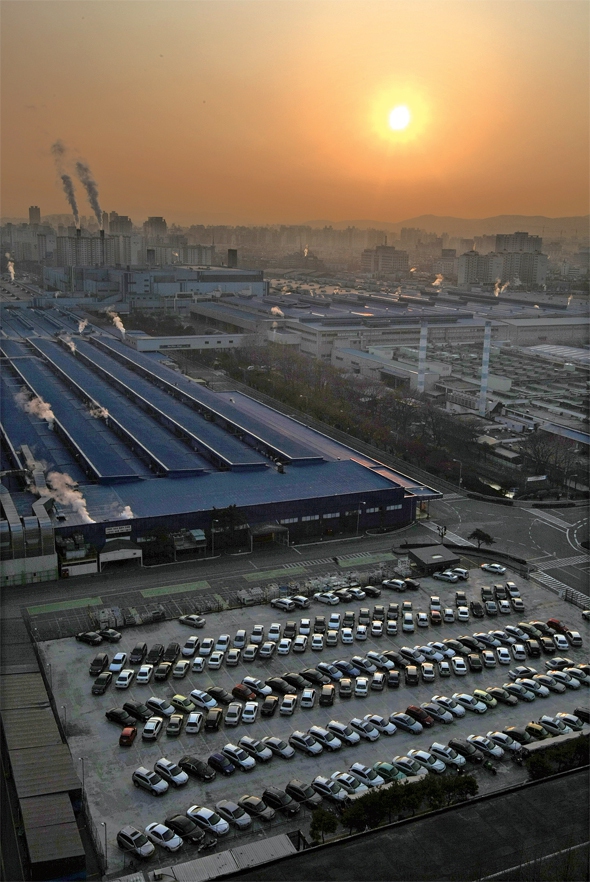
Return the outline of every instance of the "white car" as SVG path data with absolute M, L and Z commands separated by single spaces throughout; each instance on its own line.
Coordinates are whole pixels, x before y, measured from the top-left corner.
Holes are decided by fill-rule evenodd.
M 348 589 L 349 593 L 351 594 L 353 599 L 358 600 L 362 600 L 366 598 L 366 594 L 361 588 L 353 587 Z
M 231 702 L 226 712 L 224 721 L 226 726 L 237 726 L 241 719 L 243 707 L 240 702 Z
M 257 645 L 261 644 L 264 640 L 265 632 L 264 626 L 260 625 L 255 625 L 251 632 L 250 639 L 250 643 Z
M 402 631 L 406 633 L 412 633 L 415 631 L 413 617 L 411 612 L 404 612 L 402 622 Z
M 311 708 L 315 706 L 316 698 L 316 690 L 311 687 L 307 687 L 302 691 L 300 704 L 302 708 Z
M 293 643 L 293 652 L 298 653 L 303 652 L 307 649 L 308 641 L 308 636 L 303 634 L 299 634 L 295 639 Z
M 512 608 L 510 603 L 507 599 L 503 599 L 498 601 L 498 610 L 500 614 L 508 615 L 512 613 Z
M 385 783 L 384 778 L 378 774 L 375 770 L 358 762 L 352 765 L 349 770 L 350 774 L 359 779 L 361 782 L 369 787 L 375 787 L 380 786 Z
M 469 611 L 468 607 L 464 606 L 459 606 L 456 613 L 457 621 L 462 622 L 469 622 L 470 618 Z
M 123 652 L 115 654 L 111 663 L 109 667 L 109 671 L 113 673 L 120 673 L 123 669 L 127 659 L 127 653 Z
M 526 661 L 527 657 L 526 651 L 524 645 L 516 643 L 511 647 L 512 653 L 514 659 L 520 661 Z
M 466 765 L 466 758 L 452 748 L 439 742 L 434 742 L 429 748 L 430 754 L 447 765 L 458 769 Z
M 270 625 L 267 636 L 268 641 L 276 642 L 281 639 L 282 629 L 280 623 L 275 622 Z
M 216 813 L 206 807 L 197 805 L 192 805 L 186 812 L 187 816 L 203 829 L 217 836 L 222 836 L 227 834 L 230 829 L 229 823 L 223 819 Z M 253 764 L 256 761 L 252 760 Z
M 291 716 L 295 710 L 297 706 L 298 700 L 298 696 L 295 694 L 287 694 L 283 696 L 283 698 L 279 710 L 279 715 Z
M 270 601 L 271 607 L 281 610 L 290 612 L 296 608 L 296 604 L 289 598 L 276 598 Z
M 410 749 L 407 755 L 418 763 L 428 771 L 438 774 L 442 774 L 446 769 L 446 764 L 440 759 L 423 749 Z
M 241 682 L 250 689 L 254 694 L 266 697 L 272 693 L 272 688 L 263 682 L 258 678 L 251 676 L 244 676 Z
M 444 608 L 443 613 L 443 623 L 455 623 L 455 613 L 453 609 L 449 607 L 450 608 Z
M 213 652 L 215 644 L 213 638 L 207 637 L 202 640 L 201 645 L 199 649 L 199 655 L 202 657 L 207 657 Z
M 376 714 L 366 714 L 363 719 L 371 724 L 382 734 L 390 736 L 394 735 L 397 730 L 396 726 L 387 719 L 380 715 Z
M 183 839 L 169 828 L 163 824 L 155 822 L 147 825 L 145 832 L 146 836 L 155 844 L 171 852 L 179 850 L 183 844 Z
M 369 788 L 356 777 L 346 772 L 337 771 L 331 774 L 331 779 L 335 781 L 349 794 L 367 793 Z
M 247 724 L 253 723 L 256 721 L 259 707 L 258 702 L 254 701 L 247 701 L 244 706 L 242 714 L 242 723 Z
M 342 644 L 349 645 L 354 643 L 354 639 L 353 632 L 351 628 L 342 628 L 340 632 L 340 637 Z
M 205 691 L 196 689 L 191 691 L 190 696 L 191 699 L 197 707 L 204 709 L 209 709 L 217 706 L 216 700 Z
M 312 637 L 311 646 L 312 651 L 322 651 L 324 648 L 324 637 L 322 634 L 314 633 Z
M 485 563 L 480 566 L 483 571 L 502 575 L 506 573 L 506 568 L 496 563 Z
M 381 637 L 383 634 L 383 622 L 379 620 L 373 620 L 371 623 L 370 633 L 372 637 Z
M 504 751 L 501 746 L 491 739 L 481 735 L 469 735 L 466 739 L 487 756 L 499 759 L 504 755 Z
M 328 751 L 334 751 L 339 750 L 342 746 L 342 742 L 334 733 L 329 730 L 317 725 L 313 725 L 308 730 L 308 734 L 309 734 Z
M 367 638 L 367 626 L 362 624 L 356 625 L 355 636 L 358 641 L 365 641 Z
M 231 644 L 231 638 L 229 634 L 221 634 L 218 638 L 215 644 L 215 651 L 219 652 L 224 653 L 228 650 Z
M 492 668 L 496 667 L 497 663 L 496 656 L 494 652 L 490 649 L 488 650 L 484 650 L 481 654 L 484 667 L 488 668 Z
M 397 622 L 394 620 L 388 619 L 386 623 L 386 636 L 396 636 L 398 632 L 397 629 Z
M 359 744 L 361 739 L 359 733 L 353 730 L 350 725 L 348 725 L 337 720 L 331 720 L 325 727 L 338 736 L 341 741 L 347 746 L 355 746 Z
M 189 658 L 193 657 L 198 648 L 200 644 L 200 640 L 196 635 L 191 635 L 186 641 L 184 645 L 181 650 L 182 657 Z
M 422 612 L 418 612 L 416 615 L 416 626 L 424 628 L 429 627 L 428 617 L 426 613 Z
M 201 729 L 203 721 L 203 714 L 200 712 L 191 712 L 188 716 L 185 726 L 185 734 L 198 734 Z
M 459 656 L 454 656 L 451 660 L 452 669 L 454 674 L 458 676 L 465 676 L 467 673 L 467 667 L 465 662 L 463 658 Z
M 188 673 L 192 664 L 186 659 L 184 659 L 177 662 L 174 666 L 172 672 L 172 677 L 177 679 L 181 679 L 185 677 Z
M 362 738 L 369 741 L 376 741 L 380 737 L 380 733 L 373 723 L 369 721 L 365 718 L 361 719 L 357 717 L 353 717 L 350 721 L 349 727 Z
M 224 659 L 224 653 L 220 651 L 215 651 L 209 656 L 208 663 L 208 667 L 211 669 L 219 669 L 221 666 Z
M 236 666 L 240 663 L 241 657 L 241 649 L 233 647 L 227 652 L 225 662 L 226 660 L 226 665 L 231 667 Z
M 168 783 L 178 787 L 186 785 L 189 779 L 188 774 L 184 771 L 175 763 L 164 757 L 162 757 L 154 763 L 154 771 L 167 781 Z
M 304 609 L 309 608 L 311 604 L 310 599 L 302 595 L 296 595 L 288 598 L 293 602 L 297 608 Z
M 369 682 L 367 677 L 362 676 L 356 678 L 354 689 L 354 693 L 356 697 L 365 697 L 368 695 L 369 687 Z
M 307 618 L 301 618 L 299 626 L 299 635 L 309 636 L 311 632 L 311 620 Z
M 465 716 L 465 709 L 452 698 L 442 695 L 433 695 L 431 701 L 432 701 L 451 713 L 456 718 L 461 718 Z
M 324 604 L 331 605 L 337 605 L 341 602 L 338 596 L 330 592 L 320 592 L 315 594 L 314 595 L 314 599 L 319 602 Z
M 554 643 L 557 650 L 562 651 L 568 651 L 570 647 L 569 643 L 566 637 L 563 634 L 555 633 L 552 638 Z
M 486 737 L 507 752 L 517 753 L 521 749 L 522 745 L 506 733 L 498 731 L 488 731 Z
M 119 674 L 115 682 L 115 688 L 120 689 L 125 689 L 129 688 L 135 677 L 136 672 L 132 669 L 123 669 Z
M 279 642 L 277 648 L 277 655 L 287 655 L 290 653 L 292 642 L 290 638 L 282 638 Z
M 153 676 L 154 666 L 150 664 L 142 664 L 137 673 L 136 680 L 136 685 L 143 684 L 148 684 Z
M 497 658 L 499 663 L 503 665 L 507 665 L 511 664 L 511 657 L 510 652 L 507 647 L 499 647 L 496 651 Z
M 447 569 L 446 571 L 438 572 L 434 573 L 432 577 L 437 580 L 446 581 L 446 582 L 455 583 L 459 581 L 459 576 L 451 571 Z
M 194 673 L 200 673 L 205 669 L 206 659 L 200 656 L 195 658 L 194 658 L 192 663 L 191 670 Z
M 472 712 L 482 714 L 486 712 L 487 708 L 486 704 L 478 700 L 472 695 L 465 693 L 454 693 L 452 697 L 459 705 Z
M 341 613 L 331 613 L 327 626 L 328 629 L 335 630 L 339 630 L 341 626 Z

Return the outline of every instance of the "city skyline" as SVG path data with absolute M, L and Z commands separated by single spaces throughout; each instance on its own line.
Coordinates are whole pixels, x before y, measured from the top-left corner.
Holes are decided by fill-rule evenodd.
M 2 2 L 3 215 L 24 216 L 29 204 L 41 205 L 42 215 L 67 213 L 68 207 L 50 148 L 59 139 L 66 147 L 66 169 L 81 160 L 92 166 L 102 207 L 138 218 L 164 214 L 170 223 L 297 224 L 325 217 L 337 222 L 360 217 L 388 224 L 425 214 L 480 218 L 503 214 L 570 216 L 588 213 L 588 5 L 577 1 L 516 0 L 512 3 L 430 2 L 272 2 L 82 2 L 78 0 L 17 3 Z M 92 214 L 83 185 L 73 173 L 80 214 Z M 390 126 L 391 110 L 406 106 L 405 112 Z

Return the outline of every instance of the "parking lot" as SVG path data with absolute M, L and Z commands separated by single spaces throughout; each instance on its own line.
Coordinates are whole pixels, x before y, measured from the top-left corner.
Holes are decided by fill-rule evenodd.
M 559 653 L 579 662 L 588 660 L 588 626 L 578 609 L 508 571 L 503 577 L 471 569 L 469 581 L 450 584 L 423 577 L 420 590 L 398 594 L 384 589 L 378 599 L 369 598 L 328 606 L 313 600 L 310 609 L 285 612 L 264 605 L 208 615 L 205 628 L 195 631 L 173 620 L 124 630 L 121 642 L 93 648 L 70 638 L 40 644 L 50 670 L 56 704 L 66 725 L 70 747 L 98 829 L 106 822 L 109 875 L 119 874 L 130 861 L 116 845 L 116 833 L 128 823 L 140 829 L 196 804 L 213 808 L 220 799 L 236 800 L 246 793 L 259 796 L 269 785 L 283 788 L 293 777 L 308 783 L 318 774 L 329 776 L 337 770 L 346 771 L 354 761 L 368 765 L 406 753 L 411 748 L 428 748 L 431 743 L 527 723 L 543 715 L 572 710 L 579 705 L 588 705 L 587 686 L 509 707 L 500 704 L 481 715 L 468 713 L 448 725 L 437 723 L 417 736 L 398 730 L 394 736 L 381 735 L 379 739 L 311 758 L 297 752 L 292 760 L 276 757 L 247 773 L 239 771 L 206 784 L 192 777 L 184 787 L 170 789 L 159 799 L 133 786 L 131 773 L 140 766 L 150 769 L 161 756 L 176 760 L 187 753 L 205 760 L 229 742 L 236 743 L 244 734 L 259 739 L 271 734 L 287 740 L 291 733 L 336 719 L 345 722 L 372 712 L 388 718 L 389 714 L 429 700 L 435 694 L 451 695 L 506 682 L 508 669 L 526 663 L 543 673 L 548 656 L 456 676 L 442 678 L 410 688 L 404 684 L 403 671 L 399 687 L 369 692 L 366 698 L 339 699 L 337 688 L 334 707 L 297 708 L 292 716 L 258 717 L 255 723 L 212 732 L 169 737 L 163 731 L 156 742 L 142 742 L 141 731 L 131 747 L 119 747 L 120 728 L 105 719 L 105 711 L 130 699 L 145 702 L 150 695 L 170 699 L 176 692 L 188 696 L 192 690 L 218 685 L 229 691 L 247 675 L 265 680 L 288 671 L 297 672 L 317 664 L 388 649 L 393 650 L 537 619 L 557 618 L 581 633 L 585 644 Z M 249 634 L 257 623 L 268 629 L 271 623 L 310 618 L 313 626 L 314 616 L 353 610 L 357 616 L 361 607 L 411 600 L 413 614 L 429 611 L 430 595 L 439 595 L 443 607 L 455 608 L 455 590 L 465 590 L 468 600 L 481 600 L 481 587 L 508 579 L 518 584 L 525 606 L 525 612 L 415 629 L 413 634 L 401 634 L 401 611 L 397 636 L 368 637 L 365 641 L 291 654 L 227 667 L 225 663 L 217 670 L 190 671 L 185 678 L 139 685 L 134 680 L 128 690 L 114 689 L 114 681 L 103 696 L 92 696 L 88 666 L 98 651 L 130 653 L 137 642 L 183 645 L 192 632 L 202 639 L 228 633 L 232 638 L 242 627 Z M 219 849 L 264 836 L 299 829 L 307 835 L 311 813 L 304 808 L 290 821 L 278 814 L 270 825 L 258 820 L 243 834 L 233 830 L 219 842 Z M 499 761 L 497 778 L 474 766 L 482 790 L 506 786 L 527 778 L 525 770 L 505 758 Z M 174 856 L 159 848 L 149 866 L 164 865 L 197 857 L 196 847 L 185 843 Z

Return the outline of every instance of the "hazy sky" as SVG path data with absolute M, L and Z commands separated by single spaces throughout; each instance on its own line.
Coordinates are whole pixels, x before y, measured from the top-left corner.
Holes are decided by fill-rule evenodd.
M 588 43 L 590 6 L 586 0 L 273 0 L 10 0 L 2 3 L 2 215 L 25 217 L 29 204 L 38 204 L 43 214 L 68 211 L 48 148 L 58 137 L 68 146 L 70 158 L 88 161 L 98 182 L 101 206 L 142 221 L 149 213 L 180 223 L 294 223 L 318 219 L 395 221 L 425 213 L 473 217 L 508 214 L 576 215 L 588 213 L 589 130 Z M 388 127 L 389 110 L 404 103 L 413 117 L 407 129 L 397 133 Z M 81 214 L 92 214 L 78 186 Z

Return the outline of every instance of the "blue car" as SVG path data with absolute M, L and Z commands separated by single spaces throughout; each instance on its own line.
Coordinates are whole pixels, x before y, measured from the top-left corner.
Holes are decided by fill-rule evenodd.
M 357 677 L 361 675 L 361 671 L 351 663 L 344 660 L 341 660 L 334 662 L 334 666 L 344 674 L 348 677 Z
M 235 766 L 221 753 L 215 753 L 209 757 L 207 761 L 208 765 L 216 771 L 224 775 L 232 775 L 235 771 Z

